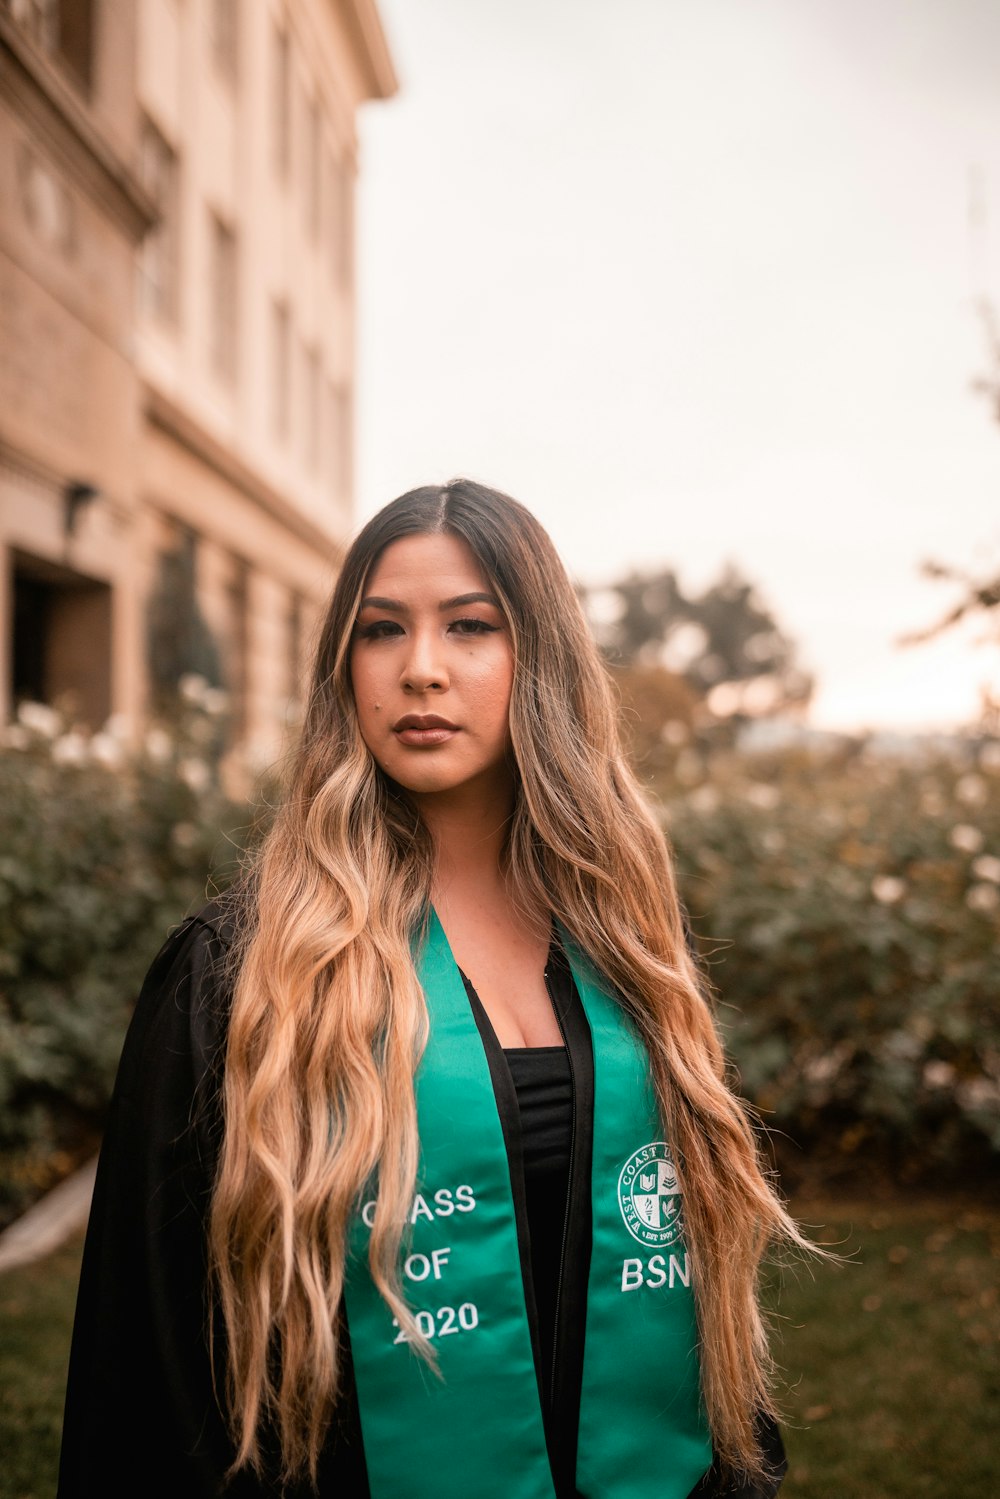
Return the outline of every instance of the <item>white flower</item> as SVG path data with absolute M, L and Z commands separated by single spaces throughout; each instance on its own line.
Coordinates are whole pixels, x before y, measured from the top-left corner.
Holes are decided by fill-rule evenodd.
M 990 881 L 996 884 L 1000 884 L 1000 858 L 989 855 L 981 855 L 972 862 L 971 868 L 973 873 L 979 880 Z
M 92 737 L 90 743 L 90 752 L 94 760 L 109 769 L 118 769 L 123 762 L 123 748 L 120 741 L 107 732 L 101 732 Z
M 709 814 L 717 810 L 720 800 L 719 794 L 715 787 L 705 784 L 692 791 L 688 798 L 688 803 L 696 812 Z
M 153 727 L 147 733 L 145 737 L 145 746 L 146 752 L 150 759 L 158 763 L 163 763 L 170 759 L 173 747 L 171 737 L 163 728 Z
M 935 1059 L 927 1062 L 924 1067 L 922 1076 L 924 1085 L 929 1088 L 942 1088 L 947 1087 L 954 1081 L 956 1074 L 954 1066 L 944 1061 Z
M 27 729 L 46 738 L 55 739 L 61 728 L 61 719 L 59 714 L 47 705 L 29 701 L 19 703 L 17 714 L 19 722 Z
M 104 726 L 103 733 L 120 742 L 127 741 L 129 734 L 129 719 L 124 713 L 113 713 L 107 720 Z
M 203 706 L 208 684 L 205 678 L 197 673 L 186 673 L 180 679 L 178 686 L 179 695 L 186 701 L 197 706 Z
M 963 1080 L 955 1091 L 960 1105 L 964 1110 L 996 1112 L 1000 1106 L 1000 1085 L 986 1076 Z
M 54 740 L 51 751 L 53 762 L 63 765 L 82 765 L 88 760 L 88 745 L 86 740 L 79 732 L 72 731 Z
M 195 794 L 204 791 L 210 783 L 210 773 L 207 764 L 202 760 L 192 757 L 187 757 L 178 764 L 178 774 L 180 778 Z
M 803 1066 L 803 1073 L 808 1081 L 817 1084 L 824 1084 L 833 1081 L 842 1070 L 845 1061 L 849 1060 L 854 1048 L 849 1042 L 845 1048 L 843 1042 L 824 1055 L 808 1059 Z
M 682 720 L 674 719 L 669 719 L 662 726 L 660 730 L 660 737 L 662 742 L 678 747 L 684 744 L 690 738 L 688 727 Z
M 993 914 L 1000 906 L 1000 890 L 995 884 L 983 882 L 972 885 L 967 892 L 965 897 L 966 905 L 972 910 L 984 915 Z
M 986 797 L 987 789 L 986 783 L 981 776 L 971 772 L 960 777 L 955 786 L 955 795 L 961 801 L 969 805 L 979 805 L 983 803 Z
M 960 851 L 972 854 L 978 853 L 983 846 L 984 836 L 980 829 L 968 824 L 959 824 L 952 828 L 949 838 L 951 845 Z
M 756 807 L 765 810 L 770 810 L 777 806 L 780 801 L 780 792 L 776 787 L 767 783 L 754 782 L 746 788 L 745 794 L 746 800 Z
M 878 875 L 871 881 L 871 890 L 876 900 L 883 904 L 889 905 L 897 903 L 904 895 L 906 891 L 905 883 L 895 876 Z
M 995 772 L 1000 771 L 1000 740 L 992 740 L 982 745 L 979 754 L 979 764 L 982 769 L 988 772 Z
M 229 695 L 224 689 L 216 687 L 207 687 L 202 694 L 201 705 L 210 716 L 219 717 L 227 711 L 229 703 Z
M 920 1039 L 907 1030 L 898 1029 L 887 1033 L 876 1046 L 876 1050 L 885 1058 L 909 1061 L 916 1060 L 922 1049 Z

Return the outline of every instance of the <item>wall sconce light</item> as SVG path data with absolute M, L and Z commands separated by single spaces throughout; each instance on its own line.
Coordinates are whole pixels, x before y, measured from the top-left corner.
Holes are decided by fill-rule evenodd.
M 63 488 L 64 515 L 64 534 L 68 537 L 74 536 L 79 514 L 87 505 L 100 496 L 100 491 L 98 487 L 88 482 L 79 480 L 70 480 Z

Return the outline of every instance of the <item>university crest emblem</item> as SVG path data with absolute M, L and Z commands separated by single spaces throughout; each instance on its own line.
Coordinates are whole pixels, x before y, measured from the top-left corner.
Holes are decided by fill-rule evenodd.
M 681 1190 L 669 1148 L 664 1141 L 650 1143 L 633 1153 L 626 1162 L 619 1177 L 618 1188 L 619 1205 L 625 1225 L 632 1237 L 642 1244 L 658 1248 L 669 1247 L 679 1240 L 682 1233 Z

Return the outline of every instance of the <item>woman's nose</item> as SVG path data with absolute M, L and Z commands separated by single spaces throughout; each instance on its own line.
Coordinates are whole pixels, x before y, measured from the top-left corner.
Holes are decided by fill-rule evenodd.
M 403 670 L 402 681 L 403 688 L 413 691 L 439 690 L 448 686 L 447 669 L 442 657 L 442 648 L 440 638 L 436 632 L 415 631 L 410 638 L 410 647 Z

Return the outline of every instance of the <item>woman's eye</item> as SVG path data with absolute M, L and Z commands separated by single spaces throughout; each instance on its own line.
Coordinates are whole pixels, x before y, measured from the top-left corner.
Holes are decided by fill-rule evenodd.
M 366 639 L 381 639 L 401 632 L 401 626 L 394 620 L 380 620 L 357 626 L 357 632 L 360 637 Z
M 468 617 L 453 621 L 451 628 L 462 634 L 494 633 L 498 627 L 484 620 L 474 617 Z

